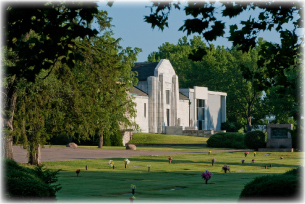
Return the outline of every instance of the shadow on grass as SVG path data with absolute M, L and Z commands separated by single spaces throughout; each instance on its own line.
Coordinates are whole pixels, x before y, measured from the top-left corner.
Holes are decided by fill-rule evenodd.
M 59 202 L 67 200 L 76 201 L 79 199 L 86 199 L 87 203 L 99 197 L 99 202 L 105 202 L 109 199 L 114 199 L 119 202 L 126 201 L 131 197 L 131 184 L 136 185 L 135 194 L 137 202 L 154 202 L 162 200 L 171 201 L 178 199 L 190 202 L 198 200 L 205 201 L 214 201 L 218 200 L 222 202 L 233 201 L 238 201 L 241 192 L 245 185 L 256 177 L 267 175 L 263 173 L 213 173 L 212 177 L 208 182 L 207 186 L 201 176 L 202 171 L 190 171 L 188 174 L 183 171 L 161 172 L 134 172 L 128 171 L 124 172 L 123 171 L 82 171 L 78 177 L 72 175 L 76 172 L 60 172 L 58 182 L 62 185 L 62 189 L 57 194 Z M 268 173 L 269 176 L 274 173 Z

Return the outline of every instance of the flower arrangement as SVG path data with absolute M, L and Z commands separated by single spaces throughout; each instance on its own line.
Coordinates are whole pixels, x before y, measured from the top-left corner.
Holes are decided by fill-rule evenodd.
M 280 157 L 280 159 L 283 159 L 283 157 Z
M 222 170 L 226 171 L 225 172 L 225 174 L 228 170 L 230 173 L 230 169 L 229 166 L 225 165 L 222 167 Z
M 255 161 L 255 159 L 252 159 L 252 163 L 256 162 Z
M 242 164 L 244 164 L 245 160 L 241 160 Z
M 211 150 L 209 150 L 208 153 L 209 156 L 211 154 Z
M 135 193 L 136 185 L 131 184 L 132 193 L 134 196 Z
M 201 174 L 201 176 L 204 180 L 205 179 L 207 185 L 208 180 L 211 178 L 212 174 L 212 173 L 207 170 Z
M 133 196 L 129 198 L 131 203 L 133 203 L 133 200 L 137 198 L 134 196 Z
M 254 156 L 256 156 L 256 152 L 254 152 Z
M 127 159 L 124 160 L 125 166 L 125 168 L 127 168 L 127 164 L 129 164 L 131 162 Z
M 129 164 L 130 162 L 130 160 L 126 159 L 124 161 L 125 164 Z
M 79 173 L 80 173 L 80 169 L 79 169 L 77 171 L 76 169 L 77 178 Z
M 114 168 L 114 164 L 113 160 L 109 160 L 108 165 L 111 165 L 109 166 Z
M 172 159 L 172 157 L 170 155 L 169 157 L 168 160 L 169 158 L 169 163 L 171 163 Z
M 248 152 L 244 152 L 245 157 L 248 157 L 246 156 L 250 153 Z
M 148 172 L 150 172 L 150 169 L 151 165 L 147 165 L 148 169 Z

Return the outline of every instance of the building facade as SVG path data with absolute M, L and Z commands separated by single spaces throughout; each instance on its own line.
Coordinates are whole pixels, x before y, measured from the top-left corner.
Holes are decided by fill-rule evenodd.
M 138 83 L 129 94 L 132 95 L 137 105 L 137 117 L 133 119 L 139 126 L 141 132 L 158 133 L 166 133 L 166 128 L 181 126 L 183 130 L 221 130 L 221 123 L 226 121 L 226 93 L 220 92 L 209 91 L 207 87 L 201 87 L 195 86 L 193 89 L 189 88 L 179 88 L 178 78 L 169 60 L 163 59 L 159 62 L 149 63 L 136 63 L 132 70 L 138 72 Z

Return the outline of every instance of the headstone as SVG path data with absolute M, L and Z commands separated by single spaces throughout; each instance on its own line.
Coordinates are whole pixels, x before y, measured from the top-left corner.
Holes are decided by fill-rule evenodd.
M 66 147 L 77 148 L 79 146 L 73 142 L 72 142 L 68 144 L 67 143 Z
M 136 150 L 136 145 L 132 144 L 128 144 L 126 147 L 126 149 L 135 150 Z
M 293 125 L 291 124 L 268 124 L 267 127 L 267 148 L 273 147 L 274 148 L 292 148 L 292 144 L 291 135 L 287 130 L 293 130 Z

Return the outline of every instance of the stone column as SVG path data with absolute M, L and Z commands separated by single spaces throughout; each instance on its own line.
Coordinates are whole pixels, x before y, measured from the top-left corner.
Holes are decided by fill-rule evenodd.
M 148 123 L 150 133 L 157 133 L 157 125 L 158 107 L 158 81 L 156 77 L 153 77 L 151 76 L 147 78 L 148 87 L 149 103 L 149 113 L 148 111 L 149 116 L 148 120 L 149 124 Z
M 179 93 L 178 79 L 177 75 L 173 75 L 172 79 L 172 83 L 171 100 L 171 126 L 176 126 L 177 118 L 178 109 Z

